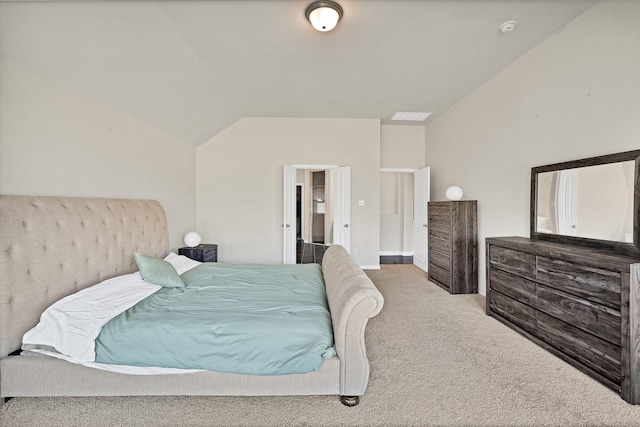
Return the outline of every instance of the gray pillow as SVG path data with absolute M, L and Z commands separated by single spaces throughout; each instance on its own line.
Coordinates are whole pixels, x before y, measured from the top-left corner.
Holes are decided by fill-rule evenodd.
M 135 259 L 140 271 L 143 280 L 156 285 L 164 287 L 185 287 L 185 284 L 173 266 L 169 262 L 156 258 L 135 253 Z

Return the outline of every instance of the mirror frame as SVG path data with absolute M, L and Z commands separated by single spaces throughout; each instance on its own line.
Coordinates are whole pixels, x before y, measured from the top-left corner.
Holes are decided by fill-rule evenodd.
M 640 150 L 624 152 L 547 165 L 531 168 L 530 224 L 530 236 L 532 240 L 541 240 L 575 245 L 600 249 L 606 249 L 616 252 L 636 256 L 640 255 L 640 179 L 639 175 L 640 159 Z M 537 179 L 539 173 L 621 162 L 626 161 L 635 161 L 634 183 L 633 228 L 633 245 L 623 242 L 553 234 L 537 232 L 537 194 L 538 184 Z

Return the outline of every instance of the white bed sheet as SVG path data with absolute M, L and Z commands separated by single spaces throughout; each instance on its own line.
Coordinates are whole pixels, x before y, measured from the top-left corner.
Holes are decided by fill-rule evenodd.
M 178 374 L 201 371 L 197 370 L 156 367 L 144 367 L 95 363 L 95 340 L 98 336 L 103 325 L 113 318 L 159 290 L 161 287 L 144 281 L 138 272 L 112 278 L 68 296 L 50 306 L 42 315 L 40 322 L 23 336 L 23 351 L 55 357 L 85 366 L 113 372 L 138 375 Z M 165 259 L 172 264 L 179 275 L 201 263 L 171 252 Z

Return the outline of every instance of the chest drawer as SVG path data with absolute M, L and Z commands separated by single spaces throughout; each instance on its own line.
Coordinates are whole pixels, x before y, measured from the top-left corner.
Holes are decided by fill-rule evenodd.
M 449 269 L 445 269 L 434 264 L 430 262 L 429 269 L 429 280 L 436 282 L 446 288 L 449 289 L 451 285 L 451 273 Z
M 450 258 L 447 254 L 443 254 L 437 251 L 430 251 L 428 261 L 430 266 L 434 265 L 447 272 L 450 273 L 451 269 L 451 265 Z
M 492 265 L 505 271 L 525 277 L 534 281 L 536 277 L 536 257 L 534 255 L 519 251 L 490 245 L 489 248 L 488 258 Z
M 450 235 L 451 217 L 450 206 L 446 203 L 431 202 L 429 205 L 429 229 L 437 232 L 448 239 Z
M 429 250 L 428 255 L 429 263 L 433 263 L 450 272 L 451 258 L 451 250 L 450 239 L 443 236 L 439 233 L 429 230 Z
M 451 249 L 451 239 L 449 233 L 440 232 L 436 230 L 430 229 L 429 232 L 429 250 L 434 249 L 443 252 L 449 253 Z
M 537 270 L 538 281 L 552 287 L 557 288 L 596 303 L 620 310 L 621 277 L 620 273 L 589 267 L 543 257 L 538 257 Z

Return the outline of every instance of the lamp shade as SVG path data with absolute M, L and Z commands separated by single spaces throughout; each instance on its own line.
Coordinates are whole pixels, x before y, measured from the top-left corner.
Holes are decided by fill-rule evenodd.
M 194 232 L 188 232 L 184 237 L 184 242 L 186 246 L 190 247 L 194 247 L 199 245 L 201 241 L 201 237 L 198 233 Z
M 460 187 L 456 186 L 452 186 L 447 189 L 445 194 L 447 199 L 456 201 L 461 199 L 463 195 L 463 191 Z
M 341 18 L 343 12 L 341 7 L 338 3 L 331 1 L 316 1 L 308 6 L 306 12 L 307 18 L 315 29 L 322 32 L 326 32 L 333 29 Z

